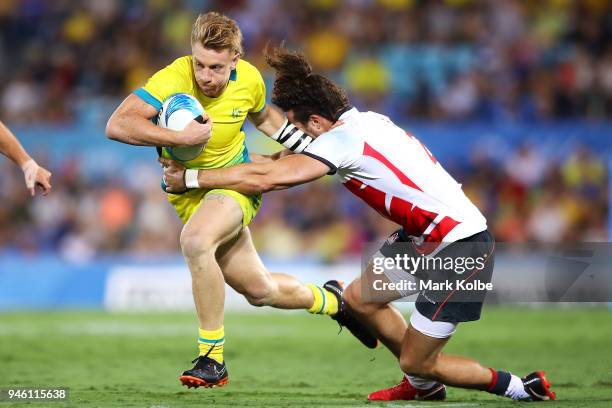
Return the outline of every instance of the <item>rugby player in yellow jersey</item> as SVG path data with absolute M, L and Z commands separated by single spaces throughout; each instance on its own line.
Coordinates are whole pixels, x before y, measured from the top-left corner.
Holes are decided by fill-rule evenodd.
M 283 114 L 267 105 L 263 79 L 255 67 L 242 58 L 242 35 L 235 21 L 217 13 L 211 12 L 199 16 L 194 24 L 191 37 L 192 55 L 179 58 L 150 78 L 146 85 L 127 97 L 109 119 L 106 131 L 109 138 L 129 144 L 149 146 L 163 146 L 162 157 L 172 157 L 167 147 L 207 143 L 199 157 L 181 164 L 189 168 L 201 169 L 227 167 L 251 160 L 244 144 L 243 122 L 248 118 L 260 131 L 291 148 L 302 148 L 309 137 L 288 123 Z M 192 277 L 192 288 L 199 324 L 199 357 L 194 360 L 195 366 L 181 375 L 180 381 L 189 387 L 225 385 L 228 377 L 223 355 L 225 339 L 223 326 L 225 286 L 226 282 L 255 306 L 266 305 L 283 309 L 306 309 L 311 313 L 328 315 L 347 328 L 367 346 L 374 347 L 377 342 L 362 325 L 345 312 L 341 299 L 342 287 L 335 281 L 328 282 L 322 287 L 311 284 L 305 285 L 289 275 L 267 272 L 254 248 L 248 226 L 261 206 L 261 195 L 247 195 L 224 189 L 194 189 L 180 195 L 167 194 L 184 224 L 180 239 L 181 248 Z M 157 114 L 165 100 L 175 93 L 186 93 L 196 97 L 205 109 L 204 123 L 191 122 L 183 131 L 174 131 L 154 125 L 151 121 Z M 253 155 L 253 161 L 268 161 L 293 152 L 285 149 L 272 157 Z

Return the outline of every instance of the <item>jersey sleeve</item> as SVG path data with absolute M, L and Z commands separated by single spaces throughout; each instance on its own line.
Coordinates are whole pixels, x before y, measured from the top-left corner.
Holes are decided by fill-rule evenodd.
M 160 110 L 164 101 L 170 96 L 177 93 L 187 93 L 191 92 L 192 77 L 190 60 L 186 56 L 176 60 L 171 64 L 157 72 L 149 79 L 144 87 L 138 89 L 133 93 L 158 110 Z
M 305 149 L 302 153 L 320 161 L 325 164 L 330 168 L 330 172 L 327 174 L 335 174 L 339 168 L 348 167 L 352 161 L 350 159 L 350 154 L 340 132 L 332 131 L 321 135 L 312 141 Z
M 265 83 L 260 72 L 256 69 L 254 69 L 254 74 L 255 83 L 253 91 L 253 108 L 248 112 L 252 113 L 256 113 L 260 112 L 265 108 L 266 104 L 266 88 Z

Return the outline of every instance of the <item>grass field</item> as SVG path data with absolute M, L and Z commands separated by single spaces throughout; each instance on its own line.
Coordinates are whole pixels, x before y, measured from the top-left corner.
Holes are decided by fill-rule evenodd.
M 447 401 L 441 403 L 413 402 L 378 404 L 368 403 L 365 397 L 372 390 L 395 384 L 401 377 L 397 364 L 385 349 L 369 350 L 362 348 L 346 331 L 337 336 L 336 324 L 327 318 L 300 313 L 273 313 L 229 314 L 226 318 L 226 357 L 230 374 L 230 384 L 220 389 L 186 389 L 179 386 L 178 373 L 190 366 L 190 361 L 195 355 L 195 319 L 189 314 L 109 314 L 98 312 L 0 313 L 0 387 L 70 387 L 68 403 L 18 403 L 0 402 L 0 406 L 147 407 L 224 406 L 253 407 L 298 407 L 302 406 L 343 407 L 407 406 L 424 407 L 523 406 L 516 403 L 480 392 L 449 389 Z M 480 322 L 461 325 L 446 351 L 472 356 L 493 367 L 508 369 L 522 375 L 534 369 L 545 369 L 558 395 L 558 402 L 546 403 L 546 407 L 612 407 L 612 313 L 604 309 L 503 309 L 487 308 Z

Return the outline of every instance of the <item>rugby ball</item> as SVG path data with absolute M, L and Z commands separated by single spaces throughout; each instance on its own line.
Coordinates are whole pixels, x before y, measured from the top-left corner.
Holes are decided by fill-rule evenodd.
M 199 101 L 194 97 L 188 94 L 180 93 L 171 96 L 164 102 L 158 114 L 157 123 L 161 127 L 177 131 L 181 131 L 193 120 L 201 119 L 201 115 L 203 115 L 204 110 Z M 185 146 L 165 147 L 172 158 L 179 161 L 189 161 L 194 159 L 201 154 L 204 148 L 205 144 L 200 144 L 191 146 Z

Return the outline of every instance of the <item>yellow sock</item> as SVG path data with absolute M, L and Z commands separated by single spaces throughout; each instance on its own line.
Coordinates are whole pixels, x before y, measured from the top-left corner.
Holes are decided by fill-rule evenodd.
M 314 298 L 314 303 L 307 311 L 314 314 L 320 314 L 333 315 L 338 312 L 338 301 L 335 295 L 331 292 L 319 286 L 312 284 L 307 284 L 307 287 L 312 291 Z
M 222 325 L 221 328 L 214 330 L 205 330 L 200 328 L 198 341 L 199 353 L 200 356 L 206 355 L 220 363 L 223 363 L 223 352 L 225 340 L 224 337 L 224 328 Z

